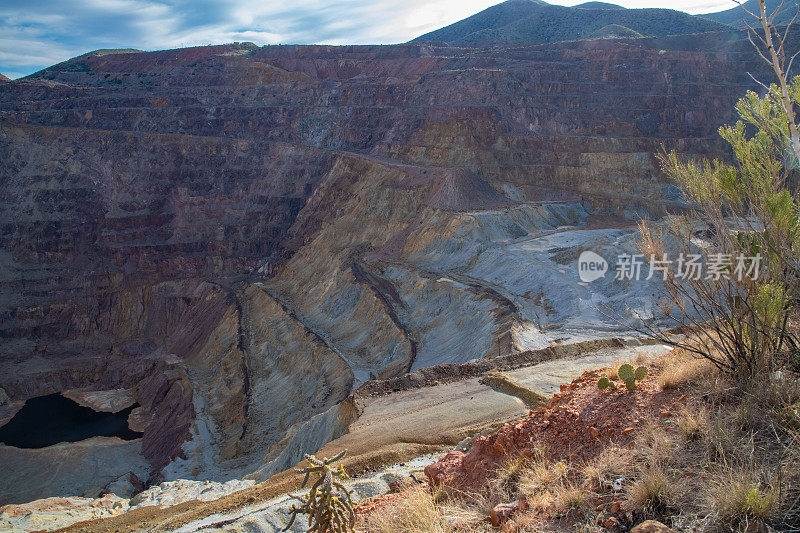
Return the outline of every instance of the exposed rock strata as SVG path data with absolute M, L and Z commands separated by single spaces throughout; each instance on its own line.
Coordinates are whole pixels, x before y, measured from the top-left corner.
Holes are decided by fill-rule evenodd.
M 150 467 L 140 452 L 142 446 L 140 441 L 123 441 L 117 438 L 97 437 L 76 443 L 64 443 L 40 449 L 20 449 L 0 444 L 0 462 L 3 466 L 3 501 L 27 502 L 38 499 L 42 494 L 75 494 L 106 485 L 128 471 L 132 471 L 141 479 L 147 479 Z
M 118 515 L 128 510 L 128 501 L 112 494 L 97 499 L 93 498 L 71 497 L 54 497 L 36 501 L 29 504 L 11 505 L 0 507 L 0 528 L 9 533 L 22 533 L 32 531 L 51 531 L 65 527 L 73 523 Z
M 136 401 L 133 391 L 129 389 L 118 389 L 106 391 L 91 391 L 87 392 L 70 390 L 62 392 L 62 395 L 74 401 L 82 406 L 88 407 L 96 411 L 105 412 L 116 413 L 134 405 Z
M 256 47 L 244 44 L 142 53 L 97 53 L 70 60 L 26 79 L 0 84 L 0 329 L 0 423 L 6 423 L 27 398 L 65 391 L 101 408 L 100 397 L 130 390 L 139 406 L 130 416 L 130 425 L 145 434 L 107 474 L 111 479 L 148 463 L 140 478 L 187 477 L 226 479 L 262 468 L 264 461 L 289 460 L 317 442 L 303 429 L 323 425 L 331 438 L 342 430 L 334 407 L 369 378 L 389 379 L 441 362 L 458 363 L 609 334 L 616 328 L 593 309 L 598 302 L 647 311 L 651 285 L 634 286 L 606 281 L 587 287 L 576 284 L 574 261 L 586 246 L 611 254 L 636 249 L 632 219 L 682 208 L 682 200 L 660 174 L 653 154 L 665 146 L 692 154 L 726 155 L 715 131 L 751 82 L 745 72 L 763 69 L 738 33 L 703 36 L 621 41 L 590 41 L 499 50 L 480 50 L 414 45 L 383 47 Z M 87 490 L 82 477 L 67 475 L 28 494 L 0 492 L 1 502 L 53 495 Z M 53 459 L 59 450 L 42 449 L 36 454 Z

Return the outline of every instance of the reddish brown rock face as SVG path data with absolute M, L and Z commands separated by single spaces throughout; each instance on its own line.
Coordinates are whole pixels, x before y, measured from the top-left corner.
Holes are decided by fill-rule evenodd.
M 561 386 L 561 391 L 553 396 L 545 407 L 531 411 L 526 419 L 506 424 L 495 433 L 477 438 L 467 454 L 454 449 L 440 460 L 426 467 L 425 472 L 430 484 L 456 486 L 463 490 L 484 491 L 488 489 L 488 481 L 498 468 L 516 458 L 530 458 L 542 453 L 548 460 L 560 461 L 566 459 L 581 461 L 595 457 L 611 443 L 625 445 L 633 438 L 625 428 L 641 429 L 649 413 L 676 406 L 683 400 L 673 391 L 662 391 L 654 376 L 649 376 L 633 391 L 602 392 L 597 386 L 597 381 L 602 374 L 602 369 L 586 372 L 572 382 Z
M 680 203 L 668 195 L 653 156 L 663 146 L 699 154 L 724 154 L 715 130 L 728 119 L 736 99 L 753 85 L 745 71 L 762 71 L 739 33 L 634 41 L 588 41 L 487 51 L 414 45 L 359 47 L 229 45 L 157 52 L 82 56 L 25 79 L 0 85 L 0 330 L 1 420 L 27 398 L 63 391 L 133 390 L 139 404 L 133 425 L 145 427 L 142 448 L 154 475 L 180 454 L 187 438 L 233 470 L 278 454 L 290 429 L 340 403 L 360 379 L 397 376 L 412 367 L 419 342 L 395 289 L 359 265 L 402 258 L 433 239 L 454 212 L 511 207 L 525 201 L 572 201 L 603 214 L 660 214 Z M 197 442 L 205 431 L 214 443 Z

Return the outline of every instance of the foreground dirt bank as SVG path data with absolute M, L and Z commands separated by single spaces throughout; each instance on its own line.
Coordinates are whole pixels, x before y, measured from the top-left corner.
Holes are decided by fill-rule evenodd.
M 505 422 L 525 417 L 529 411 L 519 399 L 496 391 L 480 383 L 478 376 L 375 397 L 360 397 L 358 401 L 362 416 L 351 425 L 349 433 L 323 447 L 318 454 L 322 456 L 333 456 L 343 449 L 349 450 L 343 464 L 350 474 L 356 475 L 390 464 L 405 461 L 428 453 L 450 449 L 466 437 L 501 427 Z M 165 509 L 154 507 L 139 508 L 118 517 L 75 524 L 62 530 L 72 532 L 162 531 L 174 529 L 213 514 L 231 513 L 241 508 L 285 493 L 299 487 L 300 477 L 291 470 L 287 470 L 254 487 L 232 494 L 213 502 L 188 502 Z M 517 369 L 509 373 L 520 383 L 544 394 L 550 394 L 588 369 L 606 366 L 617 360 L 634 357 L 638 351 L 652 354 L 665 351 L 663 346 L 625 346 L 626 342 L 615 340 L 600 344 L 582 343 L 583 347 L 564 347 L 574 356 Z

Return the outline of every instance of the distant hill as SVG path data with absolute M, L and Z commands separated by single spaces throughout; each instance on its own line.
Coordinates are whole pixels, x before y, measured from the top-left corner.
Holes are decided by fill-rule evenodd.
M 661 36 L 725 30 L 730 28 L 721 23 L 668 9 L 627 9 L 601 2 L 590 2 L 574 7 L 555 6 L 538 0 L 507 0 L 468 18 L 422 36 L 414 40 L 418 42 L 436 42 L 462 46 L 487 46 L 542 43 L 587 38 L 609 26 L 623 27 L 643 36 Z
M 0 82 L 6 82 L 10 81 L 10 79 L 2 74 L 0 74 Z
M 574 6 L 574 7 L 587 9 L 625 9 L 624 7 L 614 4 L 603 2 L 592 1 L 588 2 Z
M 737 6 L 730 9 L 718 12 L 700 15 L 698 16 L 709 20 L 742 28 L 746 27 L 743 20 L 752 18 L 741 7 Z M 798 4 L 797 0 L 785 0 L 781 11 L 775 20 L 776 25 L 788 24 L 798 11 Z M 759 8 L 757 0 L 748 0 L 742 6 L 753 13 L 757 13 Z M 781 0 L 766 0 L 766 7 L 768 14 L 771 13 L 781 5 Z
M 122 54 L 129 54 L 142 53 L 142 50 L 130 48 L 122 49 L 98 49 L 75 57 L 54 65 L 47 67 L 28 76 L 26 78 L 46 77 L 47 73 L 60 72 L 81 72 L 87 70 L 86 60 L 95 57 L 101 57 L 109 55 Z

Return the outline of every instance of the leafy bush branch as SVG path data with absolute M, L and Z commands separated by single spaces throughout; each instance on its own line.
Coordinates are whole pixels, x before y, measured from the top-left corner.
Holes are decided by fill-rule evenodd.
M 661 156 L 662 170 L 679 184 L 690 206 L 685 213 L 669 217 L 666 224 L 641 224 L 641 248 L 645 256 L 659 261 L 670 250 L 702 257 L 706 264 L 722 257 L 730 259 L 726 270 L 716 277 L 680 277 L 674 272 L 665 273 L 666 296 L 660 304 L 660 311 L 685 337 L 675 337 L 673 329 L 667 330 L 640 316 L 636 328 L 661 341 L 684 349 L 709 360 L 722 371 L 747 377 L 766 375 L 790 362 L 800 350 L 792 328 L 791 320 L 800 292 L 800 203 L 789 187 L 789 178 L 800 162 L 800 140 L 793 106 L 800 102 L 800 76 L 789 82 L 786 76 L 793 57 L 787 63 L 784 46 L 788 29 L 780 34 L 772 24 L 780 8 L 770 15 L 766 14 L 764 0 L 758 0 L 759 13 L 751 13 L 761 29 L 761 34 L 751 26 L 751 40 L 759 54 L 772 68 L 778 82 L 768 86 L 763 96 L 751 91 L 736 104 L 739 121 L 719 129 L 720 136 L 731 146 L 734 157 L 731 163 L 715 160 L 684 160 L 675 151 Z M 758 272 L 735 271 L 736 258 L 758 258 Z

